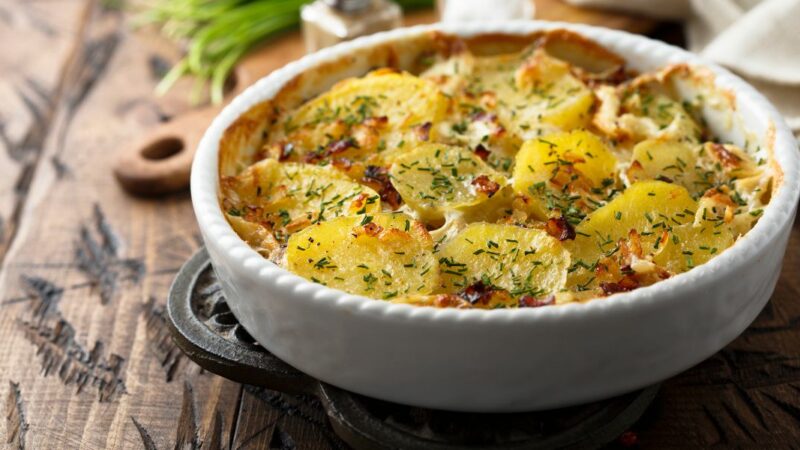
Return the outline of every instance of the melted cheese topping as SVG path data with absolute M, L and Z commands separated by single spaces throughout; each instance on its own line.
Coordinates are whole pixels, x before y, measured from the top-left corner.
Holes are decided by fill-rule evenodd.
M 754 225 L 770 198 L 771 169 L 750 149 L 716 141 L 702 121 L 703 98 L 681 99 L 664 72 L 633 76 L 621 67 L 605 76 L 591 75 L 535 45 L 518 53 L 479 57 L 467 51 L 425 59 L 426 69 L 416 74 L 385 69 L 343 81 L 268 125 L 263 146 L 252 166 L 237 175 L 221 179 L 221 203 L 235 231 L 261 254 L 313 281 L 353 293 L 391 301 L 442 307 L 477 308 L 537 307 L 602 297 L 649 285 L 702 264 L 727 249 Z

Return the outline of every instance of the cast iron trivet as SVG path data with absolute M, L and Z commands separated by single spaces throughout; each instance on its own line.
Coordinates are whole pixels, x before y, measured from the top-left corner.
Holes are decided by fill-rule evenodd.
M 203 248 L 180 269 L 169 294 L 168 309 L 173 336 L 179 347 L 193 360 L 205 369 L 235 381 L 291 393 L 313 394 L 319 398 L 336 433 L 353 447 L 361 449 L 455 449 L 459 448 L 512 449 L 596 448 L 611 442 L 630 427 L 641 416 L 658 391 L 658 385 L 612 399 L 580 406 L 542 412 L 507 414 L 477 414 L 449 412 L 399 405 L 354 394 L 316 380 L 292 367 L 259 346 L 234 317 L 227 304 L 210 264 L 207 252 Z

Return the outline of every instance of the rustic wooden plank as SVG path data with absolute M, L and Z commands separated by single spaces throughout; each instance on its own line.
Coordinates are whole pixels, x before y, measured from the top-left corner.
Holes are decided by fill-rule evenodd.
M 0 3 L 0 41 L 5 43 L 0 58 L 0 95 L 4 101 L 0 103 L 0 262 L 16 231 L 24 204 L 33 178 L 33 172 L 41 156 L 45 137 L 53 118 L 53 105 L 61 95 L 64 81 L 63 70 L 74 56 L 78 34 L 85 17 L 87 1 L 55 0 L 51 2 L 24 2 L 5 0 Z M 59 14 L 52 14 L 50 8 L 58 9 Z
M 106 10 L 94 2 L 78 34 L 81 41 L 63 71 L 61 94 L 53 99 L 54 106 L 26 199 L 18 219 L 21 224 L 5 257 L 0 284 L 3 311 L 0 315 L 0 374 L 14 383 L 1 386 L 8 410 L 0 432 L 11 443 L 25 442 L 28 448 L 76 447 L 93 448 L 169 448 L 182 441 L 203 448 L 227 448 L 231 440 L 241 386 L 204 372 L 180 356 L 167 335 L 163 306 L 168 287 L 178 267 L 199 246 L 188 195 L 175 196 L 160 202 L 132 200 L 115 186 L 110 170 L 116 149 L 159 121 L 158 106 L 151 96 L 156 82 L 147 63 L 160 50 L 129 30 L 118 12 Z M 47 161 L 60 160 L 58 167 Z

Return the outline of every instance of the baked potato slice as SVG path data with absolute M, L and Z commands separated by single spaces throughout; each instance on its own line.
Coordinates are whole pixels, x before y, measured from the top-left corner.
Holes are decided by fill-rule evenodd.
M 678 183 L 694 194 L 698 188 L 702 189 L 698 180 L 698 174 L 702 174 L 702 170 L 697 167 L 697 155 L 691 144 L 672 140 L 654 139 L 649 139 L 639 143 L 633 148 L 631 163 L 626 172 L 629 183 L 644 180 L 659 180 Z
M 455 237 L 440 248 L 438 254 L 443 289 L 448 292 L 461 291 L 478 282 L 485 286 L 507 290 L 513 299 L 525 295 L 536 297 L 552 294 L 561 290 L 566 280 L 567 270 L 570 264 L 570 255 L 561 243 L 542 230 L 518 227 L 513 225 L 482 223 L 473 223 L 468 225 Z
M 340 216 L 376 212 L 381 210 L 380 196 L 369 187 L 351 181 L 347 176 L 329 166 L 321 166 L 299 163 L 281 163 L 273 159 L 265 159 L 251 166 L 238 176 L 223 183 L 223 188 L 229 203 L 228 212 L 245 220 L 262 224 L 275 231 L 278 237 L 297 231 L 311 224 Z
M 634 184 L 610 202 L 592 213 L 576 229 L 576 239 L 568 244 L 573 257 L 568 284 L 572 289 L 585 290 L 607 283 L 615 284 L 620 278 L 633 274 L 640 276 L 634 282 L 644 284 L 651 284 L 659 279 L 687 270 L 726 248 L 733 242 L 733 234 L 723 221 L 717 219 L 696 223 L 695 217 L 698 205 L 685 188 L 679 185 L 658 181 L 643 181 Z M 688 252 L 699 252 L 696 261 Z
M 513 185 L 517 194 L 528 198 L 529 212 L 542 221 L 551 215 L 571 215 L 581 219 L 582 215 L 594 209 L 603 199 L 603 195 L 597 196 L 598 191 L 614 184 L 616 164 L 617 160 L 600 138 L 586 130 L 574 130 L 549 135 L 525 142 L 516 157 L 516 162 L 513 174 Z
M 730 226 L 720 221 L 687 224 L 672 227 L 669 237 L 663 243 L 663 248 L 656 252 L 652 258 L 655 263 L 673 273 L 680 273 L 707 262 L 732 245 L 735 240 L 735 235 Z
M 607 204 L 590 214 L 576 229 L 576 239 L 567 244 L 573 258 L 568 283 L 571 288 L 580 291 L 592 289 L 604 282 L 614 282 L 622 276 L 623 266 L 630 264 L 630 255 L 619 251 L 623 248 L 636 247 L 639 256 L 649 255 L 663 244 L 664 232 L 668 232 L 671 227 L 692 223 L 697 205 L 686 190 L 681 186 L 660 181 L 643 181 L 634 184 Z M 628 260 L 617 263 L 620 258 Z
M 291 236 L 286 251 L 287 266 L 289 270 L 315 282 L 355 294 L 381 299 L 388 299 L 400 296 L 432 293 L 439 283 L 439 271 L 433 252 L 433 242 L 424 225 L 401 213 L 379 213 L 377 214 L 340 217 L 313 225 Z
M 287 138 L 304 159 L 323 159 L 331 157 L 346 157 L 354 159 L 363 159 L 381 153 L 391 159 L 388 155 L 406 152 L 414 142 L 434 140 L 438 129 L 433 125 L 439 122 L 446 112 L 448 101 L 435 84 L 405 72 L 398 72 L 388 69 L 381 69 L 370 73 L 363 77 L 347 79 L 340 82 L 324 94 L 306 103 L 288 117 L 283 126 Z
M 447 211 L 464 210 L 484 202 L 495 195 L 507 183 L 506 179 L 473 153 L 461 147 L 438 144 L 422 144 L 413 151 L 396 158 L 389 171 L 392 184 L 400 194 L 405 203 L 417 212 L 427 222 L 440 222 Z
M 569 64 L 551 56 L 543 49 L 537 49 L 529 59 L 525 61 L 515 73 L 516 86 L 519 92 L 516 98 L 523 101 L 513 107 L 517 110 L 511 121 L 520 132 L 521 136 L 530 137 L 525 128 L 539 122 L 553 126 L 565 131 L 585 127 L 591 119 L 591 111 L 595 100 L 593 92 L 579 79 L 571 74 Z

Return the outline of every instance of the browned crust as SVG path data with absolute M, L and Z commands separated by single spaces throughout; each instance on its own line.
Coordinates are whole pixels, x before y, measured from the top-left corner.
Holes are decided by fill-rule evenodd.
M 781 166 L 778 163 L 775 157 L 774 152 L 776 133 L 775 124 L 771 121 L 770 121 L 765 138 L 765 144 L 773 174 L 773 179 L 772 194 L 774 195 L 783 183 L 784 177 L 784 173 Z
M 253 155 L 261 145 L 261 134 L 270 122 L 276 118 L 276 111 L 271 100 L 257 104 L 242 115 L 225 130 L 219 144 L 219 176 L 234 176 L 246 167 L 245 162 L 252 160 Z
M 547 33 L 542 36 L 541 44 L 549 54 L 593 73 L 602 73 L 625 65 L 625 59 L 622 57 L 580 34 L 564 29 L 558 29 Z
M 478 56 L 484 56 L 518 52 L 535 43 L 537 43 L 549 33 L 546 32 L 537 32 L 525 35 L 516 35 L 497 33 L 489 33 L 463 39 L 464 45 L 474 54 Z

